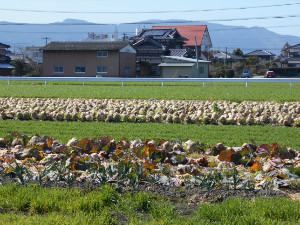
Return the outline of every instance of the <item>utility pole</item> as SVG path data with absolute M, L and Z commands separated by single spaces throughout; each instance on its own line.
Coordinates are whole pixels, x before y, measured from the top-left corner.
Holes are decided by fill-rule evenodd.
M 228 63 L 228 59 L 227 61 L 228 58 L 227 57 L 228 53 L 227 48 L 226 46 L 226 64 L 225 62 L 226 66 Z
M 43 37 L 42 40 L 43 38 L 46 42 L 46 46 L 48 43 L 48 38 L 50 41 L 50 38 L 48 37 Z
M 195 47 L 196 53 L 197 67 L 197 73 L 199 77 L 199 64 L 198 53 L 197 40 L 195 35 Z

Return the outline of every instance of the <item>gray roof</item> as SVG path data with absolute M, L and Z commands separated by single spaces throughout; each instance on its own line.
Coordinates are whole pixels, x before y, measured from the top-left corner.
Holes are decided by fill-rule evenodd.
M 150 37 L 154 39 L 174 39 L 176 36 L 176 39 L 187 40 L 188 40 L 187 38 L 183 37 L 178 33 L 177 29 L 173 28 L 174 29 L 144 29 L 133 39 L 142 39 L 146 37 Z
M 157 66 L 166 67 L 191 67 L 195 65 L 195 63 L 162 63 Z
M 43 51 L 54 50 L 64 50 L 68 51 L 83 50 L 89 50 L 93 51 L 104 50 L 119 50 L 126 46 L 127 45 L 129 45 L 129 42 L 125 41 L 119 41 L 115 42 L 52 42 L 45 46 L 41 48 Z
M 173 56 L 163 56 L 162 58 L 170 59 L 174 59 L 175 60 L 189 62 L 196 63 L 197 61 L 197 59 L 183 57 Z M 198 62 L 207 63 L 211 62 L 210 61 L 202 60 L 198 60 Z
M 256 50 L 249 53 L 243 55 L 245 56 L 274 56 L 276 55 L 272 53 L 265 50 Z
M 187 54 L 187 50 L 185 49 L 170 49 L 170 55 L 172 56 L 174 56 L 185 57 L 183 56 Z
M 287 49 L 300 49 L 300 44 L 296 44 L 298 45 L 289 46 Z
M 15 67 L 7 63 L 0 63 L 0 68 L 2 69 L 6 68 L 4 69 L 12 69 Z
M 220 59 L 226 59 L 226 53 L 221 51 L 212 55 L 215 56 L 213 57 Z M 227 59 L 241 60 L 245 59 L 241 57 L 230 53 L 227 53 Z
M 0 43 L 0 48 L 10 48 L 10 46 L 2 43 Z

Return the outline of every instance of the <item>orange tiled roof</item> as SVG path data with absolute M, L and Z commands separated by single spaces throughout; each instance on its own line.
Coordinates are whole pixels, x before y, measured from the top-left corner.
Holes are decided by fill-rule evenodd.
M 194 46 L 195 44 L 195 35 L 197 38 L 197 45 L 200 46 L 203 38 L 203 36 L 207 28 L 207 26 L 205 25 L 182 25 L 176 26 L 176 25 L 174 26 L 153 26 L 152 29 L 169 29 L 176 28 L 180 35 L 189 39 L 188 41 L 184 41 L 187 43 L 183 46 Z

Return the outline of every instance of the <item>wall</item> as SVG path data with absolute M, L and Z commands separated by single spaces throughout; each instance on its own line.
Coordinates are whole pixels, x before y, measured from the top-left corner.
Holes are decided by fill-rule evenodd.
M 201 66 L 202 68 L 203 66 L 203 73 L 199 73 L 199 76 L 197 72 L 197 68 L 196 63 L 194 66 L 180 67 L 176 66 L 172 67 L 162 67 L 162 77 L 165 78 L 178 78 L 186 76 L 188 76 L 188 78 L 208 78 L 208 71 L 209 67 L 208 63 L 199 63 L 199 71 Z
M 120 55 L 120 76 L 136 76 L 136 53 L 127 53 L 121 52 Z M 125 67 L 130 67 L 131 73 L 129 74 L 125 74 Z
M 108 57 L 97 57 L 97 51 L 44 51 L 43 56 L 43 76 L 61 76 L 66 77 L 70 76 L 79 77 L 86 77 L 90 76 L 91 77 L 99 75 L 102 76 L 119 76 L 119 51 L 108 51 Z M 107 73 L 96 73 L 96 66 L 107 66 Z M 64 66 L 64 73 L 54 73 L 54 66 Z M 85 66 L 85 73 L 75 73 L 75 66 Z

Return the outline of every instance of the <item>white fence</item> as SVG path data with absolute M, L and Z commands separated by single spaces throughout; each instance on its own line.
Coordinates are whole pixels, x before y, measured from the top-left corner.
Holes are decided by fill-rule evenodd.
M 109 77 L 104 77 L 100 78 L 96 77 L 0 77 L 0 80 L 8 81 L 8 85 L 10 85 L 10 81 L 44 81 L 46 86 L 48 81 L 77 81 L 82 82 L 84 86 L 86 82 L 121 82 L 123 87 L 125 82 L 160 82 L 163 87 L 165 82 L 202 82 L 204 87 L 207 82 L 227 82 L 231 83 L 240 82 L 244 82 L 247 88 L 249 83 L 290 83 L 290 87 L 292 87 L 293 83 L 300 83 L 300 78 L 131 78 Z

